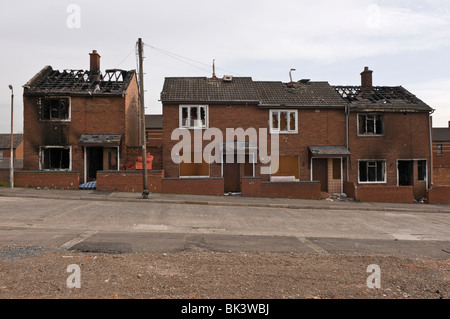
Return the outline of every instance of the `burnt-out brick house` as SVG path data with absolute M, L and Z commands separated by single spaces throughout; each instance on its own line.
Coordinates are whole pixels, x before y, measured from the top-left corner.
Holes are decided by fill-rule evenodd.
M 94 50 L 90 55 L 90 70 L 55 70 L 50 66 L 45 67 L 24 85 L 24 164 L 23 170 L 29 173 L 18 176 L 21 184 L 29 184 L 26 179 L 32 180 L 41 179 L 54 179 L 55 174 L 61 173 L 56 179 L 69 174 L 73 180 L 70 184 L 82 183 L 95 180 L 97 171 L 122 170 L 131 151 L 140 145 L 140 130 L 139 119 L 140 115 L 138 86 L 135 71 L 111 69 L 102 73 L 100 69 L 100 55 Z M 31 172 L 40 173 L 37 178 Z M 75 189 L 79 185 L 70 185 Z
M 432 167 L 431 140 L 431 116 L 433 109 L 401 86 L 393 87 L 373 86 L 372 79 L 372 72 L 367 66 L 361 74 L 361 86 L 335 86 L 335 88 L 349 104 L 347 112 L 348 116 L 348 146 L 351 153 L 348 169 L 348 181 L 356 185 L 359 199 L 365 198 L 409 202 L 411 198 L 407 189 L 396 186 L 412 186 L 414 198 L 426 197 L 427 191 L 431 186 Z
M 240 192 L 245 196 L 317 198 L 324 193 L 346 193 L 353 198 L 370 201 L 411 202 L 416 198 L 426 197 L 431 185 L 432 168 L 431 139 L 431 114 L 433 109 L 403 87 L 381 87 L 372 85 L 372 71 L 366 67 L 361 74 L 361 86 L 332 86 L 327 82 L 317 82 L 306 80 L 290 83 L 255 81 L 247 77 L 199 78 L 187 77 L 166 78 L 161 95 L 163 107 L 163 159 L 164 177 L 180 192 L 201 194 L 206 189 L 214 188 L 226 192 Z M 180 136 L 174 139 L 172 133 L 176 129 L 189 131 L 193 141 L 195 135 L 200 136 L 209 128 L 215 128 L 222 132 L 223 140 L 217 150 L 222 161 L 210 163 L 203 158 L 201 162 L 173 161 L 173 150 L 180 140 Z M 259 145 L 246 141 L 241 144 L 241 150 L 246 160 L 237 164 L 239 142 L 225 134 L 228 128 L 240 128 L 244 130 L 266 128 L 268 132 L 279 136 L 279 170 L 274 174 L 261 174 L 261 168 L 268 165 L 261 159 Z M 212 141 L 203 138 L 201 151 Z M 189 157 L 193 160 L 196 156 L 192 146 Z M 226 159 L 229 152 L 234 158 L 231 162 Z M 270 151 L 270 138 L 267 147 Z

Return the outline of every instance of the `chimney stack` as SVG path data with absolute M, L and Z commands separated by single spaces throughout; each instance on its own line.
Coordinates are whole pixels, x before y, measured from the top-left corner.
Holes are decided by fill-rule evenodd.
M 92 54 L 91 52 L 90 55 L 90 71 L 93 73 L 100 73 L 100 56 L 97 52 L 97 50 L 93 50 Z
M 361 85 L 363 89 L 372 89 L 372 75 L 373 71 L 369 70 L 369 68 L 367 67 L 365 67 L 363 72 L 361 74 Z

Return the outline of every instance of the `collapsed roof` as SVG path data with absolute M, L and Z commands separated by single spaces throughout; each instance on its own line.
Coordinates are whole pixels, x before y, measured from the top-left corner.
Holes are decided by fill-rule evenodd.
M 135 70 L 129 71 L 114 69 L 106 70 L 103 74 L 99 72 L 80 70 L 62 70 L 64 71 L 53 70 L 51 66 L 46 66 L 27 83 L 24 86 L 24 95 L 104 95 L 121 95 L 125 93 L 135 73 Z

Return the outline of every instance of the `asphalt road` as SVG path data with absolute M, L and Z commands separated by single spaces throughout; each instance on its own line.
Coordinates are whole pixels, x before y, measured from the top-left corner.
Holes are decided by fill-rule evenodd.
M 447 259 L 450 255 L 450 213 L 436 213 L 324 209 L 291 209 L 284 207 L 260 207 L 214 206 L 190 204 L 172 204 L 141 202 L 48 199 L 0 197 L 0 244 L 13 244 L 51 249 L 75 250 L 91 252 L 165 252 L 188 251 L 245 252 L 298 252 L 328 254 L 363 254 L 372 253 L 386 255 L 442 257 Z

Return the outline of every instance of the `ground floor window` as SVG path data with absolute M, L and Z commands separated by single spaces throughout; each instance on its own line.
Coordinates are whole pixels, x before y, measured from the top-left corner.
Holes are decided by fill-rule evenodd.
M 298 156 L 280 156 L 279 159 L 279 167 L 277 172 L 272 174 L 272 176 L 293 176 L 296 178 L 294 179 L 299 179 L 299 163 Z
M 58 171 L 71 170 L 71 147 L 53 146 L 45 146 L 40 148 L 40 166 L 41 170 L 54 170 Z
M 190 163 L 182 162 L 180 162 L 180 168 L 179 166 L 180 171 L 179 176 L 182 177 L 209 177 L 209 165 L 203 158 L 203 156 L 201 156 L 201 162 L 199 163 L 195 163 L 195 160 L 194 153 L 191 153 L 191 158 Z
M 359 163 L 359 183 L 382 183 L 386 182 L 386 175 L 385 171 L 386 163 L 384 160 L 360 160 Z
M 418 163 L 418 181 L 425 181 L 426 179 L 426 160 L 419 160 Z

